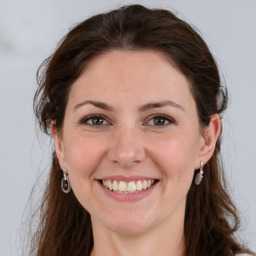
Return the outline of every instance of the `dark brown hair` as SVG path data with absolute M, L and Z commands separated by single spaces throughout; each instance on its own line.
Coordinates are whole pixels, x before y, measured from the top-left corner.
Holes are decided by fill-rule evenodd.
M 198 33 L 187 23 L 179 19 L 171 11 L 156 9 L 148 9 L 140 5 L 128 5 L 112 11 L 94 16 L 77 25 L 64 38 L 53 55 L 48 58 L 40 67 L 38 75 L 39 86 L 34 99 L 34 109 L 41 128 L 45 133 L 49 134 L 50 123 L 54 120 L 58 129 L 62 128 L 69 91 L 73 83 L 80 75 L 85 66 L 95 57 L 113 49 L 132 50 L 143 50 L 148 49 L 161 52 L 189 79 L 191 91 L 196 103 L 199 121 L 202 128 L 209 125 L 211 115 L 216 113 L 220 114 L 225 110 L 227 102 L 226 91 L 221 84 L 219 73 L 216 63 L 207 46 Z M 223 255 L 228 256 L 247 251 L 233 237 L 239 226 L 239 221 L 235 207 L 227 192 L 219 156 L 220 150 L 220 139 L 219 137 L 213 156 L 205 166 L 205 177 L 200 187 L 192 184 L 187 196 L 184 231 L 185 235 L 185 256 L 216 256 Z M 72 192 L 65 194 L 60 189 L 62 173 L 54 151 L 53 154 L 49 180 L 41 206 L 40 224 L 34 235 L 30 255 L 45 256 L 71 256 L 90 255 L 93 245 L 92 227 L 89 213 L 79 204 Z

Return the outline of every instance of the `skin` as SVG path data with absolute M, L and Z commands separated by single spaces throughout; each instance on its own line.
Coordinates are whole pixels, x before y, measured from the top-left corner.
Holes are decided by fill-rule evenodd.
M 81 204 L 91 215 L 94 239 L 94 248 L 92 254 L 96 256 L 107 255 L 182 255 L 184 247 L 184 216 L 186 200 L 186 196 L 191 185 L 194 173 L 200 166 L 200 161 L 207 162 L 214 152 L 215 144 L 220 132 L 220 120 L 217 114 L 212 116 L 210 124 L 205 130 L 200 129 L 195 102 L 190 91 L 188 80 L 161 53 L 149 50 L 141 51 L 128 51 L 114 50 L 97 57 L 90 62 L 80 76 L 72 86 L 69 96 L 62 130 L 58 131 L 53 122 L 51 127 L 52 135 L 60 165 L 69 175 L 73 191 Z M 145 177 L 152 177 L 159 180 L 150 194 L 141 200 L 135 201 L 118 201 L 106 194 L 97 180 L 107 176 L 120 175 L 128 178 L 137 175 Z M 175 104 L 138 111 L 143 105 L 154 102 L 162 102 L 170 100 Z M 85 104 L 86 100 L 99 101 L 111 106 L 111 110 L 102 109 L 89 103 Z M 80 122 L 92 114 L 99 114 L 105 117 L 93 124 L 91 120 Z M 172 120 L 155 118 L 153 114 L 164 114 Z

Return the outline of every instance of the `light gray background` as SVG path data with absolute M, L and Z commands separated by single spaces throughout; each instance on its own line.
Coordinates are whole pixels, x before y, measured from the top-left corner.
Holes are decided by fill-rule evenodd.
M 31 190 L 40 172 L 48 168 L 51 148 L 43 135 L 37 139 L 32 108 L 32 100 L 36 87 L 36 71 L 41 62 L 53 51 L 57 42 L 67 31 L 70 26 L 92 15 L 118 6 L 127 3 L 141 3 L 151 7 L 162 7 L 176 10 L 182 18 L 194 24 L 201 32 L 217 61 L 225 78 L 231 97 L 229 106 L 224 121 L 224 136 L 223 153 L 228 179 L 232 188 L 232 195 L 240 210 L 242 217 L 242 229 L 239 234 L 241 238 L 247 240 L 250 247 L 256 251 L 256 170 L 255 166 L 256 152 L 256 38 L 256 0 L 223 0 L 151 1 L 66 1 L 62 0 L 56 1 L 51 0 L 37 1 L 0 1 L 0 201 L 0 255 L 6 256 L 13 255 L 21 255 L 19 234 L 21 223 L 27 213 L 23 214 Z M 27 236 L 22 231 L 21 237 Z

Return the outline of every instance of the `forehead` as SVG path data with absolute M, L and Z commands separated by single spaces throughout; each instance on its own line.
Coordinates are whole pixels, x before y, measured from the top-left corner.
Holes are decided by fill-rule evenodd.
M 77 101 L 86 98 L 91 97 L 103 100 L 109 98 L 118 100 L 122 99 L 124 102 L 128 102 L 132 97 L 133 102 L 138 102 L 157 99 L 162 100 L 163 97 L 183 103 L 193 103 L 193 98 L 190 92 L 189 83 L 185 76 L 160 52 L 148 50 L 138 51 L 113 50 L 96 57 L 88 64 L 79 77 L 72 86 L 70 94 L 70 98 Z

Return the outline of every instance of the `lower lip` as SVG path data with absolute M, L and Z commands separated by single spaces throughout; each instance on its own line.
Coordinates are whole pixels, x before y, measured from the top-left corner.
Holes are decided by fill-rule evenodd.
M 158 183 L 159 182 L 155 182 L 150 188 L 143 190 L 140 191 L 135 193 L 117 193 L 108 189 L 99 182 L 98 183 L 105 193 L 112 198 L 118 201 L 137 201 L 142 199 L 148 196 L 155 188 Z

